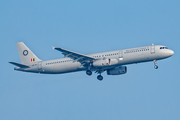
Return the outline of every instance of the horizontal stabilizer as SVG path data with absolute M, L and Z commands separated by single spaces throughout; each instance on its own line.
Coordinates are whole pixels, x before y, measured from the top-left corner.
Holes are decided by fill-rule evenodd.
M 29 68 L 29 66 L 17 63 L 13 62 L 8 62 L 10 63 L 21 68 Z

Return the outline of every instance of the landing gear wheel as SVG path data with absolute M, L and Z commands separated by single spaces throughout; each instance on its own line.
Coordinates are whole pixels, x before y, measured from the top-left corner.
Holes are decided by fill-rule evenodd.
M 158 66 L 156 65 L 153 67 L 156 69 L 158 69 Z
M 103 80 L 103 76 L 99 75 L 97 77 L 98 80 L 102 81 Z
M 154 66 L 155 64 L 154 68 L 157 69 L 158 69 L 157 62 L 157 60 L 154 60 Z
M 91 76 L 92 75 L 92 71 L 88 70 L 86 72 L 87 75 Z

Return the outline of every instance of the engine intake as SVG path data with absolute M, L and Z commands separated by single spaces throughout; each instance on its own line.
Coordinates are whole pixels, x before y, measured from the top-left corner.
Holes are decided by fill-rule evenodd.
M 112 69 L 107 70 L 107 75 L 118 75 L 125 74 L 127 71 L 127 67 L 125 66 L 119 66 L 121 67 L 116 67 Z

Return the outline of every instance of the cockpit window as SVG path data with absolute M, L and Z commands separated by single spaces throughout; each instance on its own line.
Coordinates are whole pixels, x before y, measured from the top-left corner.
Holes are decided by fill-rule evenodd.
M 160 49 L 169 49 L 166 47 L 160 47 Z

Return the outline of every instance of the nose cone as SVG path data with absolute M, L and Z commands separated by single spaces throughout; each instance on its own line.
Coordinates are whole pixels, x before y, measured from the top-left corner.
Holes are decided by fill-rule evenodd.
M 174 51 L 172 50 L 168 50 L 167 54 L 169 57 L 173 55 L 174 55 Z
M 174 55 L 174 51 L 172 50 L 171 49 L 169 53 L 170 55 L 170 56 Z

